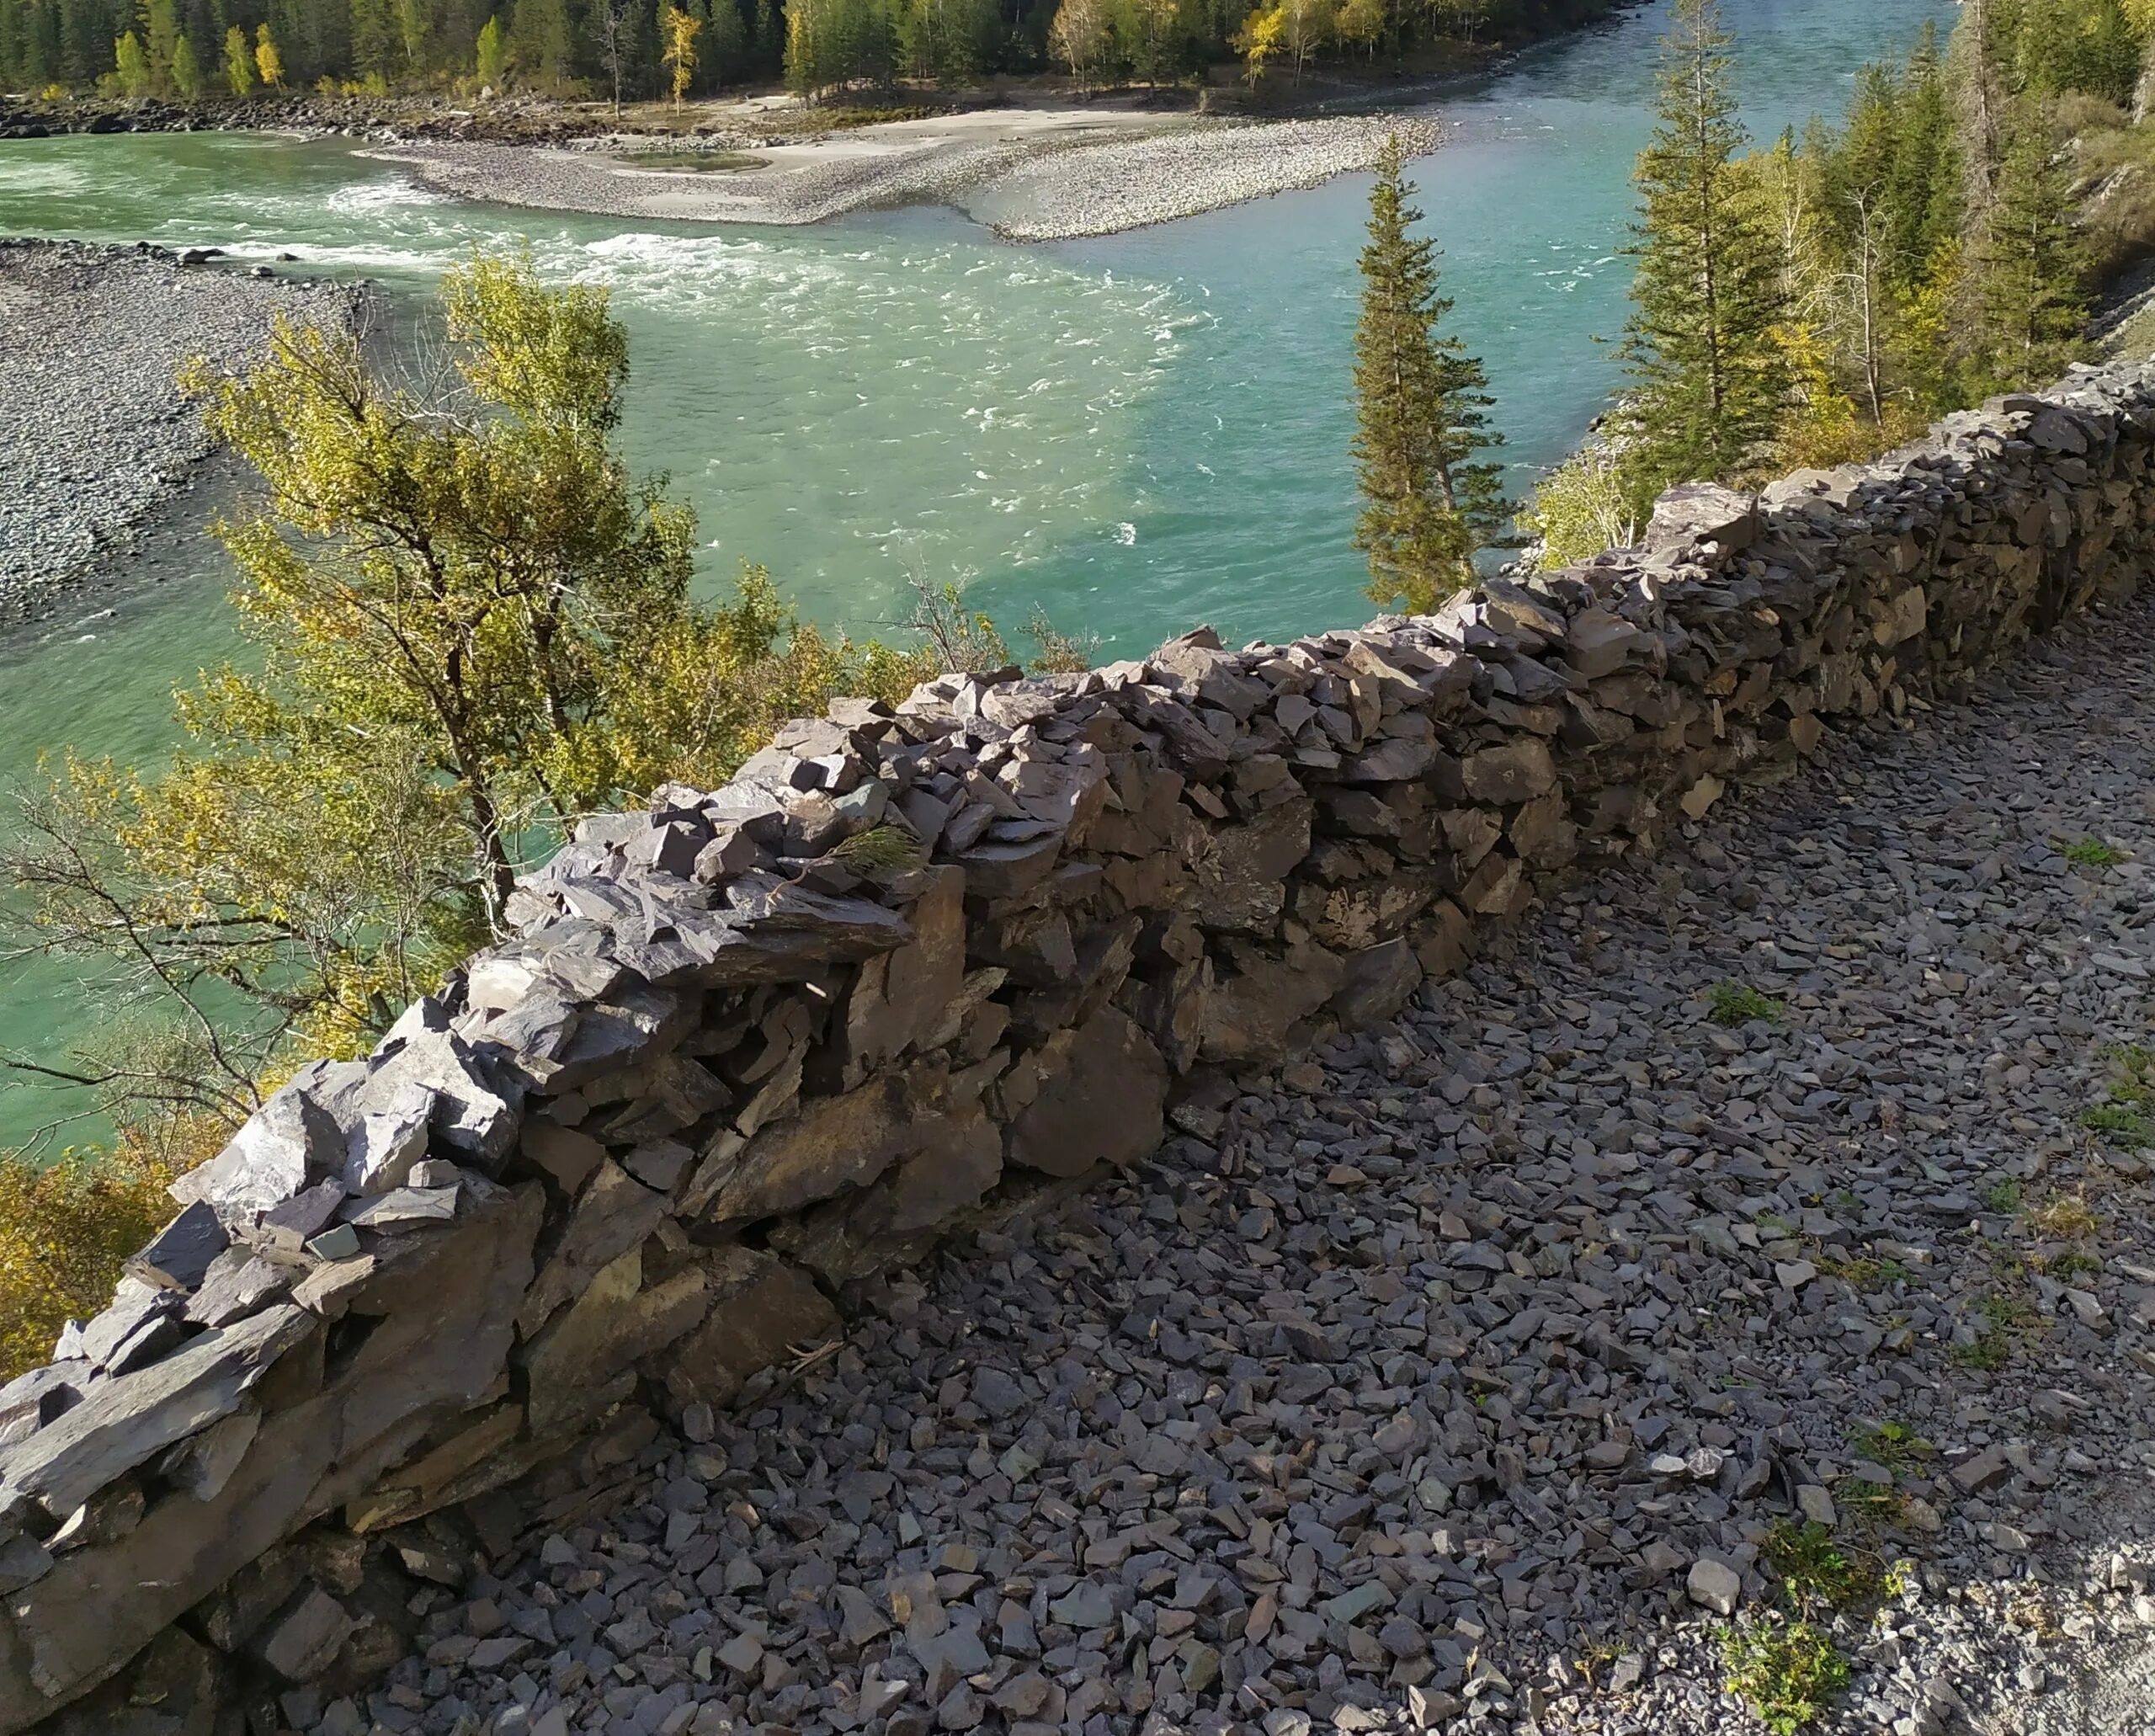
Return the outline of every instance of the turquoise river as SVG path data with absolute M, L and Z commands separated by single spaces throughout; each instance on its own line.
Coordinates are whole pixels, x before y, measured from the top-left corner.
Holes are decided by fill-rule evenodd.
M 246 258 L 299 254 L 303 269 L 377 280 L 395 310 L 471 246 L 529 241 L 544 272 L 609 285 L 633 343 L 626 446 L 639 468 L 664 468 L 700 513 L 705 584 L 719 588 L 744 558 L 763 562 L 808 616 L 870 632 L 908 612 L 907 578 L 969 578 L 971 599 L 1014 626 L 1038 602 L 1062 625 L 1099 636 L 1104 655 L 1131 655 L 1200 620 L 1232 637 L 1280 636 L 1366 616 L 1352 523 L 1348 373 L 1366 175 L 1121 237 L 1047 246 L 1004 244 L 949 210 L 877 212 L 804 231 L 649 226 L 450 201 L 340 144 L 197 134 L 0 142 L 0 232 L 220 246 Z M 1434 104 L 1449 125 L 1445 146 L 1413 169 L 1466 343 L 1486 359 L 1520 486 L 1572 445 L 1612 386 L 1628 276 L 1629 168 L 1651 125 L 1652 61 L 1666 0 L 1588 33 L 1539 47 Z M 38 754 L 66 744 L 148 764 L 172 738 L 170 691 L 232 647 L 217 555 L 191 530 L 199 505 L 127 578 L 152 579 L 0 646 L 0 785 L 34 776 Z M 1947 0 L 1728 0 L 1746 119 L 1758 138 L 1842 107 L 1861 62 L 1905 49 L 1926 19 L 1950 20 Z M 63 1056 L 109 1014 L 93 988 L 18 963 L 0 984 L 0 1051 Z M 0 1084 L 0 1146 L 75 1106 L 52 1092 Z

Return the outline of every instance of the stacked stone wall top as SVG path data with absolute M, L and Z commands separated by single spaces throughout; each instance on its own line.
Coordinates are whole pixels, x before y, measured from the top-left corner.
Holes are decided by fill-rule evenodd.
M 598 1499 L 664 1416 L 690 1427 L 767 1369 L 832 1338 L 859 1282 L 1003 1201 L 1152 1151 L 1168 1110 L 1201 1121 L 1215 1070 L 1271 1062 L 1331 1028 L 1382 1019 L 1524 910 L 1547 880 L 1642 848 L 1737 785 L 1789 776 L 1838 725 L 1955 694 L 2019 639 L 2135 581 L 2154 546 L 2155 370 L 2083 370 L 2041 396 L 1999 399 L 1881 465 L 1789 477 L 1755 497 L 1690 487 L 1663 498 L 1645 546 L 1522 584 L 1493 579 L 1431 615 L 1234 651 L 1201 629 L 1144 658 L 1068 676 L 944 675 L 895 708 L 854 700 L 786 727 L 721 790 L 662 789 L 646 812 L 593 817 L 509 900 L 510 935 L 405 1014 L 369 1058 L 307 1066 L 175 1193 L 178 1215 L 131 1263 L 107 1310 L 64 1333 L 50 1363 L 0 1390 L 0 1736 L 27 1729 L 205 1731 L 252 1691 L 307 1682 L 340 1692 L 369 1681 L 412 1642 L 413 1582 L 449 1584 Z

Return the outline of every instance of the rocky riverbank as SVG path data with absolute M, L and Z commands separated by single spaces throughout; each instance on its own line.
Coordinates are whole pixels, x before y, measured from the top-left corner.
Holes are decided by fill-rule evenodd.
M 1575 890 L 1527 924 L 1514 949 L 1425 993 L 1401 1018 L 1184 1105 L 1167 1150 L 1130 1178 L 875 1285 L 879 1307 L 838 1344 L 767 1377 L 731 1414 L 701 1409 L 599 1488 L 565 1494 L 559 1530 L 522 1558 L 425 1596 L 421 1648 L 371 1696 L 287 1696 L 285 1724 L 321 1736 L 482 1729 L 492 1736 L 865 1731 L 1547 1732 L 1552 1736 L 1728 1736 L 1759 1728 L 1729 1691 L 1719 1624 L 1766 1634 L 1805 1558 L 1812 1618 L 1854 1669 L 1821 1733 L 2136 1733 L 2154 1664 L 2147 1325 L 2155 1317 L 2155 1184 L 2144 1156 L 2083 1124 L 2105 1090 L 2104 1044 L 2145 1034 L 2154 834 L 2155 603 L 2025 652 L 1973 705 L 1865 728 L 1813 778 L 1689 828 L 1671 850 Z M 1718 983 L 1764 998 L 1732 1019 Z
M 411 142 L 380 151 L 439 189 L 472 200 L 643 220 L 801 225 L 872 206 L 952 202 L 1011 238 L 1046 241 L 1112 233 L 1226 206 L 1372 167 L 1386 137 L 1397 134 L 1411 155 L 1434 149 L 1440 129 L 1417 116 L 1351 115 L 1278 121 L 1233 121 L 1123 109 L 1007 109 L 887 123 L 803 141 L 767 145 L 737 168 L 713 153 L 709 169 L 672 156 L 651 167 L 652 140 L 615 140 L 611 148 L 539 149 L 476 142 Z
M 189 486 L 211 447 L 198 413 L 177 387 L 178 371 L 197 355 L 228 365 L 261 349 L 279 312 L 342 322 L 359 317 L 360 292 L 335 285 L 238 273 L 207 260 L 146 246 L 123 248 L 39 241 L 5 241 L 0 251 L 0 450 L 7 453 L 7 487 L 0 492 L 0 624 L 37 617 L 107 571 L 114 556 L 131 548 L 154 513 Z

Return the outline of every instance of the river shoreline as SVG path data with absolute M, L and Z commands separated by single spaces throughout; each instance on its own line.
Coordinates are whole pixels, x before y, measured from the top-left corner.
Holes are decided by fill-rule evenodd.
M 260 351 L 279 313 L 348 325 L 363 317 L 364 290 L 339 284 L 238 272 L 149 245 L 126 248 L 36 240 L 0 240 L 0 320 L 12 340 L 0 349 L 0 448 L 9 454 L 10 487 L 0 498 L 0 628 L 42 619 L 110 583 L 175 502 L 194 485 L 214 447 L 198 411 L 178 388 L 179 370 L 195 356 L 229 367 Z
M 953 205 L 1011 241 L 1062 240 L 1116 233 L 1321 184 L 1338 174 L 1372 168 L 1387 138 L 1397 136 L 1410 157 L 1435 149 L 1442 130 L 1429 117 L 1370 114 L 1244 121 L 1115 109 L 1006 108 L 881 124 L 826 137 L 765 146 L 737 168 L 734 153 L 661 152 L 663 140 L 616 136 L 603 149 L 419 141 L 378 147 L 362 153 L 397 163 L 436 189 L 480 202 L 653 221 L 799 226 L 865 209 L 934 203 Z

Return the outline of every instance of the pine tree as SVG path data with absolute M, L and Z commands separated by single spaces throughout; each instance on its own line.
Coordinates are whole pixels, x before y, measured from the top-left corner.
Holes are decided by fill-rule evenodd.
M 412 75 L 428 72 L 433 59 L 434 26 L 428 0 L 396 0 L 395 13 L 405 68 Z
M 1746 142 L 1731 89 L 1731 45 L 1713 0 L 1679 0 L 1674 28 L 1664 43 L 1659 73 L 1658 124 L 1634 174 L 1642 198 L 1635 251 L 1639 261 L 1623 352 L 1631 381 L 1626 421 L 1644 466 L 1658 484 L 1696 478 L 1734 480 L 1761 457 L 1791 391 L 1786 364 L 1774 334 L 1785 312 L 1779 247 L 1732 160 Z
M 710 13 L 703 51 L 700 56 L 698 83 L 706 90 L 716 91 L 729 79 L 744 77 L 749 49 L 748 26 L 736 0 L 710 0 Z
M 509 53 L 521 83 L 528 83 L 556 93 L 566 88 L 573 72 L 573 38 L 566 0 L 515 0 L 508 31 Z
M 1893 236 L 1888 259 L 1895 290 L 1905 294 L 1918 293 L 1934 259 L 1959 234 L 1964 203 L 1950 104 L 1940 55 L 1935 24 L 1927 22 L 1903 72 L 1897 108 L 1898 136 L 1889 194 Z
M 1968 205 L 1979 217 L 1993 197 L 2000 154 L 2000 118 L 2006 102 L 2003 64 L 2011 36 L 2003 18 L 2010 12 L 2008 0 L 1967 0 L 1949 41 L 1948 52 L 1961 109 L 1960 120 Z
M 257 81 L 257 66 L 243 29 L 234 24 L 226 32 L 224 46 L 226 79 L 233 97 L 244 99 L 252 93 Z
M 394 0 L 349 0 L 353 69 L 382 84 L 402 71 L 403 47 Z
M 1365 504 L 1358 521 L 1354 546 L 1368 553 L 1371 574 L 1369 594 L 1381 607 L 1402 599 L 1412 612 L 1426 612 L 1473 577 L 1473 554 L 1499 535 L 1512 509 L 1502 495 L 1500 465 L 1478 456 L 1502 445 L 1484 413 L 1492 402 L 1482 365 L 1439 328 L 1455 304 L 1439 294 L 1434 243 L 1409 232 L 1423 215 L 1407 202 L 1397 136 L 1386 146 L 1371 193 L 1368 237 L 1359 264 L 1364 283 L 1354 372 L 1359 424 L 1353 447 Z
M 2064 168 L 2055 159 L 2044 115 L 2034 99 L 2023 97 L 2006 115 L 1995 200 L 1982 229 L 1978 257 L 1977 293 L 1984 333 L 1991 340 L 1992 372 L 1998 384 L 2027 384 L 2055 371 L 2067 360 L 2087 319 L 2082 279 L 2085 259 L 2070 213 Z

